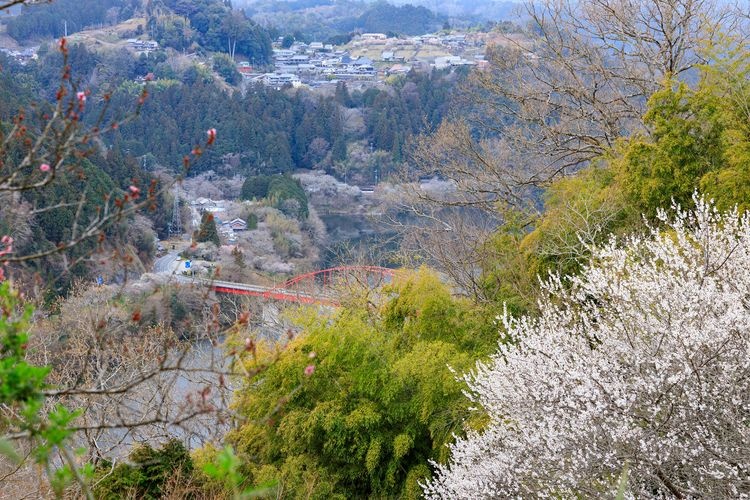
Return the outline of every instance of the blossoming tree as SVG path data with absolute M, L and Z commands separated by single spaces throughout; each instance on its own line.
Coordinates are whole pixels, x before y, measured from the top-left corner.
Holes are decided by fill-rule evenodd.
M 500 344 L 497 352 L 464 378 L 475 402 L 487 412 L 490 424 L 480 431 L 471 431 L 452 445 L 450 464 L 437 464 L 434 478 L 422 487 L 427 498 L 532 497 L 604 497 L 614 495 L 624 468 L 630 468 L 624 495 L 636 498 L 737 498 L 750 495 L 750 230 L 750 214 L 719 213 L 711 203 L 696 198 L 696 210 L 686 212 L 675 206 L 675 216 L 659 213 L 662 228 L 649 227 L 644 236 L 634 236 L 619 244 L 615 241 L 593 251 L 591 260 L 579 277 L 551 277 L 544 287 L 548 295 L 540 301 L 540 317 L 501 318 L 510 342 Z

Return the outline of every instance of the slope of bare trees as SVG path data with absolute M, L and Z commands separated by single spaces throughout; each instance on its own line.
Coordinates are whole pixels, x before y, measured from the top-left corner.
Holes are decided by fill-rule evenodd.
M 622 138 L 637 132 L 649 134 L 641 121 L 648 99 L 669 76 L 692 83 L 698 66 L 707 62 L 703 48 L 719 38 L 722 33 L 747 34 L 747 15 L 739 5 L 703 0 L 546 0 L 526 3 L 520 15 L 528 20 L 525 38 L 509 37 L 488 51 L 489 70 L 474 72 L 458 98 L 450 117 L 432 134 L 417 141 L 412 150 L 408 171 L 409 178 L 437 176 L 451 188 L 437 191 L 414 184 L 400 200 L 400 209 L 416 217 L 417 224 L 399 224 L 404 233 L 412 233 L 407 240 L 419 243 L 406 248 L 410 254 L 433 253 L 426 249 L 455 248 L 455 241 L 464 242 L 486 232 L 487 219 L 497 227 L 503 223 L 502 209 L 512 207 L 535 214 L 541 209 L 541 192 L 552 180 L 575 171 L 606 154 Z M 466 256 L 429 255 L 430 261 L 453 276 L 462 276 L 457 285 L 469 292 L 476 289 L 484 248 L 464 244 Z M 446 232 L 445 227 L 466 229 L 463 233 Z M 463 217 L 461 225 L 447 220 Z M 478 218 L 476 210 L 486 214 Z

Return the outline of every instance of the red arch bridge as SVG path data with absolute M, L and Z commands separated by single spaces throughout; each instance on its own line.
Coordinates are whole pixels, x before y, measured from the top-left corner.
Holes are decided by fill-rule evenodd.
M 349 289 L 354 286 L 365 286 L 373 288 L 391 281 L 398 270 L 375 266 L 341 266 L 312 272 L 293 277 L 280 285 L 271 287 L 213 280 L 205 280 L 204 283 L 217 293 L 222 293 L 255 296 L 271 300 L 309 304 L 338 305 L 337 293 Z

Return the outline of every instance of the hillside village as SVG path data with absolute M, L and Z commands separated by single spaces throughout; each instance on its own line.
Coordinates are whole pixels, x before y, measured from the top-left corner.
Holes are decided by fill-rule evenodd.
M 305 43 L 296 41 L 287 48 L 282 48 L 282 37 L 275 42 L 273 52 L 274 72 L 258 73 L 246 62 L 239 62 L 238 70 L 247 82 L 261 82 L 267 85 L 277 87 L 288 84 L 295 86 L 304 84 L 314 87 L 344 81 L 381 82 L 390 76 L 406 74 L 413 69 L 423 71 L 465 66 L 487 67 L 488 63 L 485 59 L 485 53 L 488 43 L 502 43 L 508 41 L 486 33 L 449 31 L 439 33 L 408 37 L 390 37 L 382 33 L 363 33 L 357 35 L 345 46 L 335 46 L 318 42 Z
M 501 35 L 495 32 L 467 32 L 452 30 L 443 32 L 409 37 L 391 36 L 381 33 L 364 33 L 356 35 L 348 44 L 340 46 L 318 42 L 305 43 L 296 41 L 287 48 L 282 48 L 282 36 L 273 43 L 273 66 L 270 72 L 267 67 L 253 67 L 249 61 L 237 61 L 237 69 L 245 83 L 259 83 L 279 88 L 285 85 L 316 87 L 335 84 L 340 81 L 355 81 L 364 85 L 384 82 L 388 77 L 406 74 L 413 69 L 419 71 L 462 67 L 466 66 L 484 68 L 489 65 L 484 56 L 488 45 L 515 43 L 522 47 L 526 41 L 519 35 Z M 97 45 L 101 37 L 106 37 L 112 46 L 126 48 L 137 55 L 149 55 L 160 50 L 158 42 L 148 39 L 147 35 L 116 40 L 121 30 L 111 28 L 98 35 L 96 30 L 73 35 L 70 40 Z M 22 65 L 37 58 L 38 46 L 24 48 L 10 47 L 0 47 L 0 51 Z
M 452 29 L 429 34 L 413 36 L 379 33 L 355 33 L 350 41 L 342 46 L 318 41 L 307 42 L 295 41 L 289 45 L 284 43 L 284 37 L 280 36 L 274 41 L 271 66 L 254 65 L 241 57 L 237 57 L 236 69 L 242 77 L 242 83 L 260 83 L 279 88 L 285 85 L 317 87 L 334 84 L 341 81 L 358 82 L 363 85 L 382 83 L 389 77 L 406 74 L 413 69 L 419 71 L 463 67 L 487 67 L 485 56 L 487 47 L 494 44 L 516 44 L 523 47 L 527 42 L 523 35 L 496 31 L 485 31 Z M 138 56 L 148 56 L 165 49 L 142 30 L 147 20 L 140 18 L 134 18 L 115 25 L 78 32 L 69 37 L 70 43 L 84 43 L 87 47 L 114 50 L 126 49 Z M 0 51 L 22 65 L 36 59 L 39 45 L 20 47 L 10 37 L 1 37 Z M 198 52 L 184 51 L 180 56 L 201 61 L 210 55 Z

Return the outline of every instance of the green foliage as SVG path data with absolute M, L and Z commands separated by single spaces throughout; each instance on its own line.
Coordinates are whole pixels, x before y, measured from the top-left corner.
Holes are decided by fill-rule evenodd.
M 721 129 L 712 117 L 714 111 L 711 105 L 705 106 L 685 84 L 668 81 L 664 88 L 650 97 L 648 110 L 644 118 L 644 123 L 651 131 L 649 139 L 639 136 L 631 138 L 616 153 L 619 157 L 612 163 L 619 176 L 619 185 L 634 210 L 650 217 L 654 216 L 657 209 L 670 205 L 672 199 L 684 206 L 688 204 L 693 193 L 699 186 L 701 178 L 707 173 L 720 169 L 723 164 Z
M 131 18 L 140 1 L 136 0 L 59 0 L 41 8 L 37 6 L 25 6 L 19 15 L 6 20 L 8 34 L 20 42 L 41 37 L 55 38 L 65 35 L 65 25 L 63 21 L 67 21 L 67 28 L 69 33 L 80 31 L 92 25 Z M 108 18 L 112 12 L 116 16 Z
M 241 75 L 237 69 L 236 65 L 230 57 L 224 54 L 218 54 L 213 57 L 213 68 L 225 81 L 231 85 L 237 85 L 241 80 Z
M 199 229 L 194 236 L 194 240 L 197 242 L 213 242 L 217 247 L 221 244 L 214 217 L 212 213 L 204 212 L 201 217 L 201 223 Z
M 112 500 L 131 496 L 144 499 L 155 499 L 162 498 L 163 487 L 168 479 L 177 474 L 185 481 L 189 480 L 193 472 L 193 462 L 188 452 L 182 443 L 173 439 L 164 444 L 160 449 L 156 450 L 147 444 L 137 447 L 130 453 L 129 462 L 119 464 L 112 468 L 112 464 L 105 461 L 96 470 L 97 485 L 94 491 L 96 498 Z
M 321 160 L 315 146 L 324 140 L 331 157 L 325 167 L 336 161 L 343 161 L 347 156 L 347 146 L 355 141 L 390 153 L 390 157 L 403 158 L 404 147 L 412 136 L 426 131 L 439 124 L 447 110 L 451 95 L 450 89 L 460 80 L 440 71 L 427 74 L 415 72 L 409 74 L 390 91 L 369 90 L 365 93 L 344 91 L 340 86 L 337 97 L 314 95 L 303 89 L 283 93 L 262 85 L 251 85 L 244 94 L 223 92 L 195 67 L 190 67 L 183 76 L 183 84 L 176 84 L 171 80 L 159 80 L 153 85 L 147 104 L 141 111 L 139 119 L 124 124 L 111 135 L 112 143 L 131 150 L 133 155 L 150 153 L 162 165 L 182 165 L 183 156 L 209 128 L 217 128 L 217 143 L 191 166 L 191 173 L 222 169 L 225 154 L 240 154 L 242 173 L 246 175 L 266 175 L 289 172 L 297 168 L 313 168 Z M 132 83 L 123 83 L 112 96 L 111 105 L 113 110 L 127 109 L 137 97 L 140 87 Z M 366 127 L 360 132 L 352 133 L 345 130 L 344 117 L 341 112 L 342 100 L 344 106 L 360 108 L 353 115 L 363 115 Z M 359 170 L 367 168 L 358 162 L 351 166 Z M 93 107 L 90 116 L 97 116 Z
M 253 230 L 257 229 L 258 225 L 258 216 L 254 213 L 251 212 L 246 215 L 245 219 L 247 223 L 247 229 L 249 230 Z
M 470 419 L 469 402 L 462 393 L 462 385 L 447 366 L 460 371 L 474 365 L 475 359 L 491 350 L 497 339 L 495 328 L 468 303 L 454 298 L 436 276 L 424 270 L 400 280 L 384 292 L 392 296 L 379 311 L 372 312 L 365 298 L 355 298 L 330 320 L 311 313 L 299 318 L 306 331 L 281 354 L 281 358 L 239 392 L 238 409 L 248 418 L 245 424 L 228 438 L 245 461 L 245 469 L 254 483 L 274 479 L 290 497 L 332 498 L 418 496 L 417 481 L 429 474 L 428 459 L 444 460 L 452 432 L 462 432 L 464 422 Z
M 673 199 L 684 207 L 691 204 L 691 195 L 696 190 L 715 198 L 720 209 L 727 209 L 737 205 L 742 209 L 750 207 L 750 124 L 746 107 L 750 99 L 750 90 L 746 84 L 750 71 L 750 56 L 744 48 L 733 44 L 730 38 L 714 49 L 712 64 L 702 68 L 700 81 L 694 89 L 682 83 L 666 82 L 663 89 L 652 96 L 643 122 L 652 132 L 648 139 L 638 135 L 616 147 L 610 163 L 615 173 L 618 187 L 624 194 L 627 202 L 636 215 L 644 213 L 651 218 L 658 207 L 667 207 Z
M 124 185 L 135 182 L 142 186 L 148 185 L 149 179 L 137 166 L 133 168 L 132 159 L 123 165 L 122 156 L 117 160 L 109 156 L 105 158 L 97 156 L 82 159 L 74 164 L 66 164 L 58 172 L 54 181 L 39 189 L 23 191 L 23 200 L 37 206 L 57 207 L 50 210 L 40 210 L 33 219 L 34 236 L 19 250 L 26 254 L 47 250 L 61 243 L 70 241 L 76 223 L 79 231 L 100 215 L 103 205 L 111 201 L 112 197 L 121 197 L 123 192 L 108 173 L 121 177 Z M 59 273 L 59 268 L 48 264 L 55 261 L 51 258 L 37 260 L 28 265 L 47 281 L 55 285 L 55 293 L 65 293 L 75 279 L 88 276 L 89 268 L 84 262 L 72 266 L 71 273 Z M 69 259 L 75 259 L 89 254 L 96 248 L 97 242 L 90 237 L 65 252 Z M 124 232 L 124 226 L 111 225 L 106 231 L 106 236 L 114 243 Z M 146 212 L 147 215 L 158 216 L 165 209 L 155 206 L 153 212 Z
M 529 255 L 521 249 L 522 242 L 528 233 L 528 217 L 524 217 L 521 212 L 505 210 L 505 224 L 485 243 L 487 257 L 483 261 L 482 284 L 486 296 L 495 302 L 504 304 L 513 314 L 521 314 L 527 312 L 533 305 L 536 282 L 534 274 L 530 269 Z
M 306 219 L 309 213 L 307 197 L 300 182 L 290 176 L 273 176 L 268 185 L 268 192 L 267 196 L 275 206 L 285 212 L 287 206 L 292 213 L 288 214 L 296 217 L 302 220 Z M 293 201 L 294 203 L 290 205 L 288 201 Z
M 713 48 L 708 48 L 709 53 L 713 52 L 714 61 L 712 65 L 703 67 L 704 76 L 695 98 L 707 111 L 703 113 L 708 115 L 716 128 L 720 129 L 724 163 L 721 169 L 707 173 L 701 180 L 701 190 L 715 198 L 717 206 L 720 210 L 727 210 L 738 204 L 741 210 L 750 209 L 750 118 L 747 105 L 750 99 L 750 89 L 747 85 L 747 79 L 750 74 L 750 54 L 742 43 L 737 44 L 730 39 Z
M 258 200 L 266 198 L 268 196 L 269 184 L 271 180 L 271 176 L 265 175 L 258 175 L 256 176 L 250 176 L 246 178 L 241 189 L 241 198 L 247 200 Z
M 199 457 L 203 462 L 200 470 L 208 479 L 205 486 L 213 490 L 217 490 L 217 484 L 222 497 L 237 500 L 255 498 L 269 498 L 277 495 L 276 481 L 267 481 L 252 487 L 247 487 L 245 477 L 240 471 L 242 463 L 231 447 L 227 446 L 219 452 L 209 447 L 208 451 L 211 456 L 207 459 L 205 451 Z
M 172 48 L 176 50 L 185 50 L 190 46 L 194 39 L 194 33 L 190 28 L 190 23 L 181 16 L 173 15 L 163 15 L 155 19 L 149 19 L 150 31 L 153 33 L 156 40 L 161 46 Z
M 563 275 L 577 274 L 589 253 L 587 246 L 601 243 L 626 223 L 626 205 L 621 192 L 614 184 L 614 175 L 609 168 L 601 168 L 597 165 L 583 170 L 574 176 L 557 181 L 547 190 L 543 216 L 538 219 L 532 232 L 524 238 L 519 247 L 526 257 L 528 271 L 533 276 L 546 276 L 551 272 L 557 272 Z
M 409 35 L 419 35 L 433 32 L 438 30 L 442 23 L 433 12 L 422 6 L 405 5 L 396 6 L 381 0 L 373 5 L 358 18 L 355 26 L 360 28 L 366 32 L 378 32 L 383 33 L 392 32 Z
M 24 409 L 36 409 L 42 399 L 41 391 L 45 386 L 45 379 L 49 371 L 48 368 L 31 365 L 25 361 L 25 355 L 28 344 L 28 329 L 33 310 L 30 306 L 22 307 L 18 293 L 12 290 L 8 282 L 2 282 L 0 286 L 0 349 L 0 404 L 7 405 L 13 405 L 20 404 Z
M 24 196 L 30 203 L 53 205 L 59 203 L 68 205 L 61 208 L 41 213 L 36 219 L 46 238 L 51 243 L 56 244 L 70 237 L 72 227 L 78 209 L 77 204 L 82 193 L 86 194 L 86 202 L 83 206 L 81 224 L 88 223 L 90 217 L 97 215 L 97 211 L 106 197 L 118 193 L 117 188 L 110 177 L 101 169 L 92 164 L 89 160 L 83 159 L 79 164 L 68 166 L 54 182 L 49 184 L 42 189 L 24 192 Z
M 268 199 L 276 207 L 293 217 L 297 217 L 301 220 L 307 218 L 309 212 L 307 196 L 300 182 L 288 175 L 259 175 L 247 177 L 241 189 L 241 198 L 248 200 Z
M 576 274 L 588 254 L 588 245 L 601 243 L 612 234 L 627 234 L 637 227 L 643 215 L 653 221 L 658 209 L 670 206 L 673 201 L 687 208 L 692 204 L 692 195 L 697 190 L 714 199 L 719 209 L 729 209 L 736 205 L 742 210 L 750 209 L 750 122 L 747 107 L 750 97 L 747 79 L 750 74 L 750 54 L 729 44 L 715 50 L 713 64 L 702 69 L 700 81 L 695 88 L 670 80 L 650 98 L 644 120 L 647 131 L 623 140 L 597 162 L 573 176 L 555 181 L 546 192 L 544 212 L 538 218 L 509 213 L 506 224 L 489 243 L 483 278 L 488 294 L 499 302 L 506 302 L 513 312 L 523 312 L 533 306 L 536 289 L 536 277 L 547 273 Z
M 403 154 L 403 148 L 407 143 L 410 136 L 424 130 L 425 126 L 429 130 L 438 126 L 445 115 L 450 98 L 450 91 L 446 81 L 447 72 L 442 71 L 433 71 L 429 73 L 411 72 L 404 81 L 404 78 L 394 83 L 399 92 L 392 92 L 370 89 L 356 98 L 352 94 L 352 101 L 361 100 L 363 105 L 368 108 L 365 117 L 365 122 L 370 139 L 370 143 L 374 148 L 390 151 L 396 161 L 400 161 Z
M 165 0 L 165 5 L 173 10 L 168 15 L 150 5 L 149 9 L 148 27 L 155 33 L 155 38 L 162 45 L 180 50 L 188 48 L 194 42 L 210 51 L 226 51 L 244 56 L 254 64 L 263 65 L 271 60 L 271 40 L 268 30 L 260 26 L 245 16 L 243 11 L 233 10 L 231 6 L 220 0 L 194 0 L 189 2 L 182 0 Z
M 243 479 L 242 475 L 238 472 L 240 462 L 231 447 L 227 446 L 215 456 L 215 461 L 206 463 L 202 469 L 205 474 L 211 478 L 222 482 L 232 490 L 236 489 L 241 483 Z
M 281 48 L 287 49 L 291 47 L 295 40 L 293 36 L 288 34 L 283 37 L 281 44 Z

